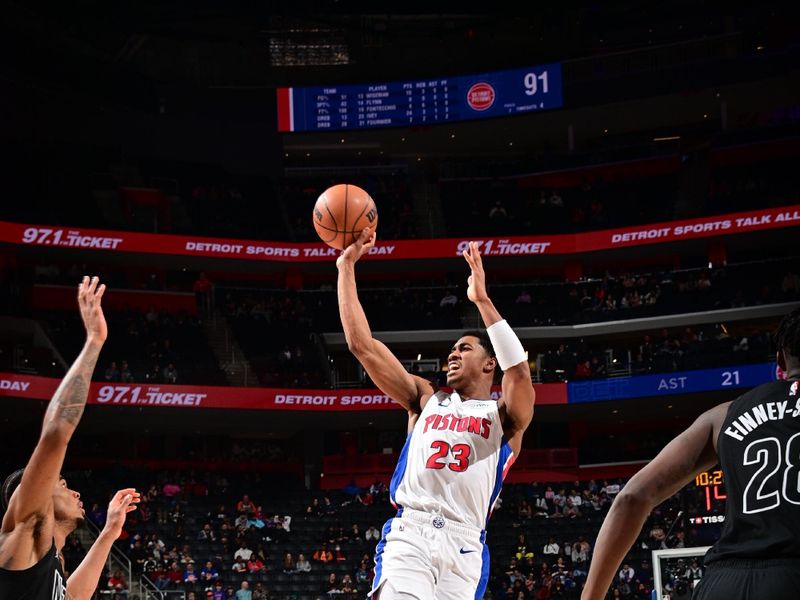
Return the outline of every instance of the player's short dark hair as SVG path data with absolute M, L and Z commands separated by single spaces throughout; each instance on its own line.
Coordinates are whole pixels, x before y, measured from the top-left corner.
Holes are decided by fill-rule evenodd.
M 788 314 L 784 316 L 779 325 L 775 336 L 775 340 L 777 348 L 784 351 L 784 353 L 796 358 L 800 359 L 800 306 Z
M 6 477 L 0 489 L 0 501 L 2 504 L 2 512 L 6 511 L 10 502 L 11 497 L 21 481 L 25 469 L 18 469 Z
M 480 344 L 487 352 L 491 357 L 496 357 L 492 344 L 487 332 L 484 330 L 470 330 L 463 332 L 461 337 L 470 336 L 478 338 Z

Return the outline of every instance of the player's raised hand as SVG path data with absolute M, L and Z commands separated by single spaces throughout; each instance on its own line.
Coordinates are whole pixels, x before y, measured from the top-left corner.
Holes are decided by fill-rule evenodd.
M 109 503 L 106 523 L 103 530 L 113 536 L 113 539 L 117 539 L 120 535 L 125 522 L 127 513 L 135 511 L 140 500 L 140 493 L 133 488 L 128 488 L 117 491 Z
M 350 244 L 337 259 L 336 263 L 338 267 L 348 263 L 353 264 L 356 262 L 374 246 L 376 241 L 376 234 L 371 227 L 365 227 L 354 243 Z
M 489 299 L 486 287 L 485 278 L 485 274 L 479 249 L 478 243 L 474 242 L 469 242 L 468 249 L 463 251 L 462 254 L 469 265 L 471 270 L 471 274 L 468 278 L 468 286 L 467 293 L 468 299 L 474 303 L 485 301 Z
M 107 339 L 108 332 L 106 322 L 101 305 L 101 300 L 106 288 L 105 284 L 98 285 L 100 280 L 96 275 L 90 279 L 88 276 L 84 276 L 78 288 L 78 301 L 81 315 L 87 334 L 87 340 L 102 343 Z

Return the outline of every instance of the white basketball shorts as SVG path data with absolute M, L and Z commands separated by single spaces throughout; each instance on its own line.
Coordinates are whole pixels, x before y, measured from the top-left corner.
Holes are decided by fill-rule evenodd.
M 489 552 L 485 542 L 485 532 L 463 524 L 450 521 L 441 516 L 404 508 L 384 525 L 382 537 L 376 548 L 374 584 L 369 596 L 381 600 L 411 599 L 420 600 L 479 600 L 483 598 L 489 574 Z

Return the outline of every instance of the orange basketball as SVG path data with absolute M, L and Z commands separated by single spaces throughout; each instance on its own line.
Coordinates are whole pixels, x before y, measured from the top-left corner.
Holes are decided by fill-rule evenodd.
M 313 209 L 312 220 L 317 233 L 321 240 L 329 246 L 342 250 L 354 242 L 365 227 L 371 227 L 375 232 L 378 222 L 378 215 L 376 206 L 373 200 L 366 191 L 359 187 L 351 184 L 337 184 L 327 189 L 319 196 Z

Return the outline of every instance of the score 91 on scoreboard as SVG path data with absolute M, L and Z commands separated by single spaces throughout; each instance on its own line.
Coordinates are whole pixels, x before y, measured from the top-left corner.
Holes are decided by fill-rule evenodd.
M 723 473 L 720 469 L 716 469 L 698 474 L 695 479 L 695 484 L 697 488 L 703 492 L 704 504 L 699 508 L 706 510 L 703 514 L 692 516 L 690 519 L 693 524 L 698 525 L 724 522 L 724 508 L 727 497 L 724 485 Z
M 561 64 L 557 63 L 470 75 L 359 84 L 337 84 L 314 87 L 286 87 L 277 89 L 278 121 L 278 132 L 334 131 L 396 127 L 423 126 L 528 113 L 538 111 L 559 108 L 563 105 Z

